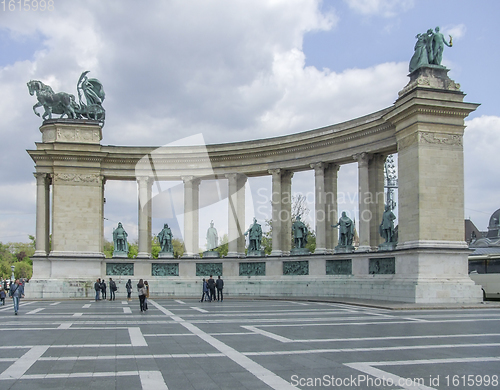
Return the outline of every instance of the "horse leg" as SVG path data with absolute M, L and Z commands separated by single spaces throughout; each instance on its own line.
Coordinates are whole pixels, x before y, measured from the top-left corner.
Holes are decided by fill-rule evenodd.
M 40 115 L 36 110 L 36 108 L 42 107 L 42 104 L 39 102 L 33 106 L 33 110 L 36 115 L 40 117 Z

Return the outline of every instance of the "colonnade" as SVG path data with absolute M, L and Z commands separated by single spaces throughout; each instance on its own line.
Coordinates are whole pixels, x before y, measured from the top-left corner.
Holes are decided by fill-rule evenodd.
M 381 240 L 378 229 L 382 216 L 384 205 L 384 183 L 383 166 L 386 155 L 362 153 L 352 156 L 358 165 L 358 185 L 359 215 L 357 219 L 359 223 L 359 251 L 368 251 L 376 249 Z M 309 165 L 315 175 L 315 212 L 316 254 L 332 254 L 338 242 L 338 233 L 332 226 L 338 221 L 337 190 L 338 174 L 341 164 L 320 162 Z M 272 249 L 271 256 L 286 256 L 290 254 L 291 248 L 292 185 L 293 171 L 285 169 L 272 169 L 267 172 L 272 176 Z M 245 253 L 245 186 L 248 179 L 246 175 L 237 173 L 224 174 L 228 184 L 228 257 L 243 257 Z M 197 257 L 199 250 L 199 207 L 201 178 L 190 175 L 181 177 L 184 187 L 184 233 L 185 257 Z M 138 258 L 151 258 L 152 219 L 152 187 L 155 179 L 145 176 L 136 177 L 138 188 Z M 50 174 L 36 173 L 37 185 L 37 196 L 36 255 L 48 255 L 49 241 L 50 212 L 49 201 L 52 180 Z M 99 181 L 104 195 L 105 178 L 101 177 Z

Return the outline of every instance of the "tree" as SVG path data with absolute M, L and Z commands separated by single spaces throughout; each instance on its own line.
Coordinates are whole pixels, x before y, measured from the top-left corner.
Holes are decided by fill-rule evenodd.
M 220 237 L 220 244 L 215 250 L 222 256 L 227 256 L 228 252 L 228 235 L 226 234 L 225 233 L 221 239 Z
M 314 230 L 312 230 L 306 219 L 310 211 L 307 205 L 307 200 L 305 196 L 301 194 L 296 195 L 292 195 L 291 216 L 291 220 L 294 221 L 299 215 L 304 223 L 305 223 L 308 230 L 307 243 L 306 247 L 312 253 L 314 252 L 316 245 L 316 238 Z M 266 219 L 265 222 L 267 227 L 268 227 L 266 232 L 263 232 L 262 242 L 262 246 L 264 247 L 265 254 L 269 255 L 272 250 L 272 219 Z M 290 240 L 292 241 L 292 247 L 293 245 L 293 238 L 294 237 L 290 236 Z

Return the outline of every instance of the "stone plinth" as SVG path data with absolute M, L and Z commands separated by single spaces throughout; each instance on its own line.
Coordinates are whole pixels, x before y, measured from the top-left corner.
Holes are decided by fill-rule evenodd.
M 102 139 L 102 129 L 98 122 L 94 121 L 73 119 L 65 119 L 63 120 L 54 119 L 50 120 L 46 120 L 40 128 L 43 143 L 72 143 L 95 144 L 99 144 Z
M 218 251 L 207 251 L 203 252 L 203 259 L 209 259 L 216 258 L 220 258 L 220 255 Z

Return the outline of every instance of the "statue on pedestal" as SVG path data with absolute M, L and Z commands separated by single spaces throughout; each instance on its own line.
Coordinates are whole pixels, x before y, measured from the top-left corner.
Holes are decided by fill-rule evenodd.
M 218 234 L 216 229 L 214 226 L 213 219 L 210 224 L 210 227 L 208 228 L 206 237 L 207 239 L 207 249 L 208 250 L 203 253 L 203 257 L 220 257 L 219 252 L 214 250 L 218 247 Z
M 128 235 L 124 229 L 120 221 L 117 228 L 113 230 L 113 236 L 114 248 L 113 257 L 127 257 L 128 253 L 128 244 L 127 239 Z
M 382 238 L 384 238 L 385 242 L 379 245 L 379 250 L 394 250 L 397 244 L 395 240 L 395 234 L 394 221 L 396 217 L 392 211 L 391 207 L 388 203 L 385 207 L 385 210 L 382 217 L 382 221 L 379 227 L 379 232 Z
M 347 216 L 345 211 L 343 211 L 341 217 L 336 225 L 332 225 L 333 229 L 339 227 L 339 241 L 338 245 L 335 249 L 336 252 L 341 253 L 346 253 L 351 252 L 355 249 L 352 244 L 354 236 L 354 224 L 352 220 Z
M 249 242 L 247 254 L 249 256 L 264 256 L 264 251 L 261 250 L 262 234 L 262 229 L 260 224 L 258 224 L 256 218 L 254 218 L 253 223 L 249 228 L 244 234 L 244 235 L 249 237 Z
M 294 239 L 294 243 L 295 247 L 291 251 L 291 255 L 299 255 L 308 254 L 311 252 L 306 248 L 307 240 L 308 230 L 306 225 L 301 221 L 301 217 L 298 215 L 292 225 L 292 231 Z
M 164 227 L 157 237 L 160 245 L 161 249 L 159 253 L 159 257 L 173 257 L 173 249 L 172 240 L 173 236 L 171 230 L 168 225 L 169 224 L 165 223 Z M 166 255 L 168 254 L 172 255 L 170 256 Z

